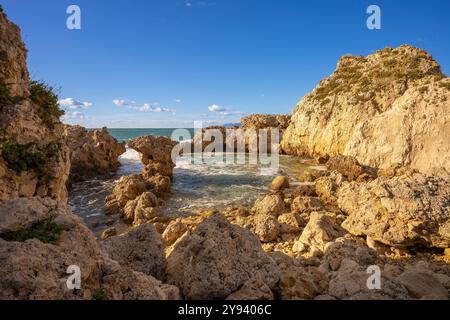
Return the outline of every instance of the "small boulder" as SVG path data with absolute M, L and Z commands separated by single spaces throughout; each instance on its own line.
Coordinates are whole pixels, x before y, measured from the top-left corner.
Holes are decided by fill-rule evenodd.
M 252 230 L 259 238 L 261 242 L 270 242 L 275 240 L 278 238 L 280 231 L 280 225 L 276 217 L 272 215 L 264 214 L 259 214 L 254 217 L 253 226 Z
M 260 214 L 265 215 L 269 214 L 277 217 L 282 214 L 285 208 L 284 202 L 281 196 L 277 194 L 270 194 L 272 195 L 267 195 L 257 200 L 256 201 L 254 207 L 252 208 L 252 212 L 259 215 Z
M 272 181 L 271 185 L 271 189 L 274 190 L 279 191 L 277 190 L 282 190 L 286 189 L 290 187 L 289 178 L 285 176 L 278 176 Z

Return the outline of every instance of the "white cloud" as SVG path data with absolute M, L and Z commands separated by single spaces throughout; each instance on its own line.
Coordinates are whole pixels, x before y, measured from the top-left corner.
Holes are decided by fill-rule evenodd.
M 130 101 L 125 99 L 114 99 L 113 102 L 116 106 L 129 108 L 127 109 L 143 112 L 148 112 L 163 113 L 170 112 L 174 113 L 177 111 L 173 109 L 166 108 L 159 106 L 159 103 L 155 103 L 151 104 L 147 103 L 141 106 L 135 105 L 134 101 Z
M 182 101 L 181 99 L 175 99 L 174 102 L 179 103 L 183 102 Z
M 213 104 L 208 107 L 209 111 L 214 112 L 222 112 L 227 110 L 227 109 L 221 106 L 216 104 Z
M 65 113 L 62 118 L 63 121 L 72 120 L 82 120 L 87 119 L 87 116 L 83 113 L 79 111 L 69 111 Z
M 134 103 L 131 101 L 129 101 L 125 99 L 115 99 L 111 102 L 117 106 L 121 107 L 126 106 L 130 106 Z
M 208 107 L 209 111 L 225 117 L 230 116 L 245 115 L 246 113 L 238 111 L 233 111 L 228 108 L 226 108 L 222 106 L 215 104 L 213 104 Z
M 92 106 L 92 103 L 90 102 L 84 102 L 71 98 L 66 98 L 58 101 L 58 105 L 62 107 L 65 107 L 71 109 L 77 109 L 81 108 L 86 109 Z
M 137 110 L 144 112 L 154 112 L 158 113 L 165 112 L 175 112 L 175 110 L 170 109 L 157 106 L 153 106 L 149 104 L 145 104 Z

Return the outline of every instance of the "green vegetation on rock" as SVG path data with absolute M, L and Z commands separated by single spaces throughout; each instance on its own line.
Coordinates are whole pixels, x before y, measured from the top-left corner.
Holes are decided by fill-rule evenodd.
M 10 105 L 14 103 L 14 101 L 13 97 L 11 97 L 10 91 L 6 84 L 5 84 L 2 82 L 0 82 L 0 109 L 5 106 L 8 105 Z
M 52 159 L 57 156 L 60 148 L 60 144 L 56 142 L 52 142 L 40 148 L 35 143 L 17 144 L 12 143 L 3 137 L 3 129 L 0 133 L 0 147 L 1 155 L 7 163 L 9 168 L 15 171 L 18 176 L 24 171 L 33 170 L 41 177 L 47 180 L 53 179 L 53 176 L 49 165 Z
M 53 243 L 57 241 L 64 230 L 62 226 L 58 225 L 53 222 L 54 216 L 52 215 L 44 219 L 35 223 L 27 228 L 20 228 L 13 232 L 7 233 L 1 236 L 4 240 L 8 241 L 23 242 L 30 239 L 36 239 L 44 243 Z
M 63 115 L 64 115 L 64 111 L 59 108 L 58 103 L 58 98 L 54 91 L 52 87 L 45 84 L 45 83 L 37 81 L 31 81 L 30 86 L 30 99 L 40 107 L 39 111 L 39 115 L 44 123 L 50 128 L 53 128 L 55 118 L 58 119 Z

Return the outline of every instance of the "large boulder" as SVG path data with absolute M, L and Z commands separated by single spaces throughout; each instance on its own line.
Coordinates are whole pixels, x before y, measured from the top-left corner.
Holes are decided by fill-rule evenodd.
M 285 133 L 281 142 L 282 150 L 288 154 L 305 155 L 316 157 L 330 157 L 338 155 L 354 156 L 361 164 L 384 168 L 397 162 L 427 172 L 434 166 L 440 166 L 450 170 L 450 141 L 447 136 L 450 131 L 450 115 L 448 111 L 448 101 L 450 100 L 449 79 L 442 74 L 439 64 L 425 51 L 411 46 L 401 46 L 394 49 L 388 48 L 366 57 L 358 56 L 344 56 L 338 63 L 336 71 L 329 77 L 321 81 L 314 91 L 304 97 L 295 108 L 290 124 Z
M 174 244 L 174 248 L 168 258 L 167 278 L 169 282 L 179 287 L 186 299 L 224 299 L 232 293 L 236 291 L 248 281 L 253 278 L 258 278 L 270 288 L 274 287 L 279 278 L 277 266 L 273 260 L 262 251 L 259 240 L 249 231 L 229 223 L 223 215 L 216 214 L 202 223 L 192 232 L 186 234 Z
M 67 137 L 67 144 L 71 153 L 70 160 L 71 158 L 70 180 L 73 182 L 84 180 L 100 174 L 104 174 L 117 169 L 120 165 L 118 157 L 126 151 L 124 144 L 120 143 L 109 134 L 106 128 L 98 130 L 87 130 L 79 125 L 71 126 L 67 125 L 65 133 Z
M 280 194 L 271 194 L 257 199 L 252 209 L 252 212 L 257 215 L 272 215 L 276 217 L 283 213 L 285 207 L 284 202 Z
M 153 225 L 148 224 L 144 224 L 130 230 L 124 234 L 107 238 L 101 242 L 102 247 L 111 257 L 122 265 L 151 276 L 161 280 L 164 279 L 166 267 L 166 259 L 164 253 L 164 244 L 162 238 Z
M 66 206 L 49 198 L 33 197 L 0 202 L 1 229 L 0 234 L 0 299 L 36 300 L 59 299 L 95 299 L 99 298 L 120 299 L 176 299 L 180 296 L 176 287 L 163 284 L 151 276 L 123 266 L 111 259 L 98 243 L 91 231 L 87 228 L 81 219 L 71 213 Z M 132 263 L 116 252 L 125 252 L 116 248 L 114 255 L 126 264 L 130 263 L 133 267 L 150 273 L 151 269 L 157 274 L 163 274 L 163 257 L 160 252 L 152 257 L 159 257 L 160 266 L 156 266 L 157 262 L 144 266 L 138 262 Z M 79 266 L 81 274 L 81 290 L 68 289 L 67 283 L 70 274 L 66 273 L 69 266 Z M 148 258 L 151 254 L 138 246 L 142 249 L 139 257 Z M 133 257 L 131 248 L 128 253 Z M 128 246 L 124 242 L 121 246 Z M 159 244 L 152 244 L 157 248 Z
M 344 234 L 345 232 L 338 224 L 334 215 L 325 213 L 313 212 L 310 217 L 310 219 L 303 231 L 297 242 L 300 242 L 294 244 L 294 248 L 299 248 L 303 246 L 308 247 L 312 250 L 319 250 L 324 251 L 327 244 L 338 238 Z
M 348 216 L 342 226 L 351 233 L 357 235 L 366 235 L 379 242 L 392 246 L 401 246 L 399 247 L 422 245 L 446 248 L 450 246 L 450 179 L 445 179 L 434 176 L 426 176 L 417 172 L 393 177 L 380 177 L 368 183 L 359 183 L 353 182 L 345 185 L 339 189 L 337 202 L 339 206 Z

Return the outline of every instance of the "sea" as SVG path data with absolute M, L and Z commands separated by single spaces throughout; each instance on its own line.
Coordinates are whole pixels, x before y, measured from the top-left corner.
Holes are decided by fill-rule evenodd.
M 245 206 L 250 208 L 257 198 L 267 193 L 271 182 L 276 175 L 283 174 L 289 176 L 293 187 L 301 183 L 295 181 L 295 176 L 306 170 L 323 168 L 310 166 L 307 160 L 288 156 L 280 156 L 279 167 L 274 171 L 268 174 L 262 170 L 260 165 L 252 164 L 248 161 L 244 164 L 223 162 L 223 157 L 212 157 L 187 154 L 178 157 L 174 171 L 171 195 L 165 202 L 162 209 L 182 215 L 193 214 L 207 210 L 222 210 L 229 207 Z M 74 184 L 69 191 L 69 205 L 75 214 L 80 215 L 98 236 L 107 227 L 109 218 L 105 212 L 104 206 L 105 198 L 111 194 L 116 183 L 121 176 L 140 172 L 143 168 L 139 153 L 127 147 L 126 152 L 119 158 L 121 165 L 117 172 L 90 180 Z M 108 129 L 109 133 L 120 142 L 126 142 L 137 137 L 150 135 L 171 137 L 174 130 L 170 128 L 158 129 Z M 188 127 L 187 131 L 193 137 L 194 129 Z

